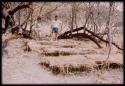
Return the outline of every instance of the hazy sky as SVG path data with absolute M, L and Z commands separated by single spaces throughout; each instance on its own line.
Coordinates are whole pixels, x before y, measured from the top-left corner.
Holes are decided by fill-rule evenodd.
M 116 5 L 117 3 L 117 8 L 115 8 L 121 11 L 123 11 L 123 2 L 115 2 Z M 104 5 L 109 6 L 109 2 L 103 2 L 100 4 Z
M 123 11 L 123 3 L 121 2 L 119 2 L 117 8 L 118 10 Z

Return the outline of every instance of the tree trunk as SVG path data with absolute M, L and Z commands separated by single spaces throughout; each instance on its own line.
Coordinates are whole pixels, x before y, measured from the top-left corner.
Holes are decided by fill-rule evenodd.
M 108 30 L 108 35 L 107 33 L 108 37 L 107 35 L 108 39 L 108 46 L 109 50 L 107 59 L 106 59 L 107 61 L 111 52 L 111 32 L 110 21 L 111 13 L 113 2 L 111 2 L 109 7 L 110 9 L 109 8 L 109 13 L 107 22 L 106 27 Z M 109 27 L 110 27 L 110 28 L 109 29 Z

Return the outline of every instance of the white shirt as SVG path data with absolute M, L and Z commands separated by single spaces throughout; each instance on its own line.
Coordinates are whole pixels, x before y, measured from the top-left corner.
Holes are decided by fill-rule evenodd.
M 40 22 L 36 22 L 36 28 L 40 28 L 39 29 L 41 28 L 41 23 Z
M 23 33 L 23 31 L 21 27 L 19 30 L 19 33 Z
M 52 27 L 61 28 L 62 22 L 60 20 L 54 21 L 56 20 L 52 21 Z
M 36 30 L 41 30 L 42 24 L 41 26 L 41 22 L 37 22 L 37 21 L 34 23 L 33 30 L 38 31 Z

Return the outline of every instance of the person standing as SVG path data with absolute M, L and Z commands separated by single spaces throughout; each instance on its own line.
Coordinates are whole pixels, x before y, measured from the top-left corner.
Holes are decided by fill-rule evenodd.
M 55 19 L 56 20 L 52 21 L 51 28 L 51 37 L 52 35 L 51 40 L 57 40 L 58 38 L 58 36 L 62 28 L 62 22 L 59 20 L 57 15 L 56 14 Z
M 41 17 L 38 17 L 36 22 L 35 24 L 36 26 L 35 27 L 37 36 L 40 40 L 41 34 Z

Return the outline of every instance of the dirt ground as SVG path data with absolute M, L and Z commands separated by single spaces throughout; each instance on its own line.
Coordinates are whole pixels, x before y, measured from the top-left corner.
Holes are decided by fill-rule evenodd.
M 56 51 L 62 51 L 78 53 L 84 53 L 83 56 L 88 56 L 89 58 L 100 57 L 104 57 L 107 55 L 107 51 L 103 48 L 104 49 L 98 49 L 98 48 L 93 42 L 89 41 L 78 41 L 71 39 L 55 41 L 43 40 L 40 41 L 36 40 L 31 40 L 20 38 L 16 39 L 9 40 L 6 47 L 4 49 L 3 47 L 2 64 L 2 83 L 5 84 L 70 84 L 76 84 L 74 83 L 81 84 L 105 84 L 122 84 L 123 82 L 123 70 L 119 68 L 120 69 L 112 69 L 105 71 L 102 73 L 99 71 L 92 71 L 88 73 L 86 72 L 80 73 L 82 74 L 66 75 L 55 75 L 50 71 L 47 70 L 47 69 L 40 65 L 40 61 L 41 62 L 43 58 L 51 58 L 51 56 L 44 56 L 44 55 L 40 53 L 44 51 L 44 50 L 49 52 Z M 114 47 L 113 48 L 111 53 L 111 57 L 114 57 L 114 59 L 118 59 L 122 64 L 123 60 L 123 53 Z M 29 47 L 31 48 L 31 51 L 24 51 L 25 47 L 23 42 L 27 42 Z M 59 56 L 55 58 L 59 58 L 62 56 Z M 68 56 L 71 57 L 75 55 L 73 55 Z M 75 56 L 78 57 L 78 55 Z

